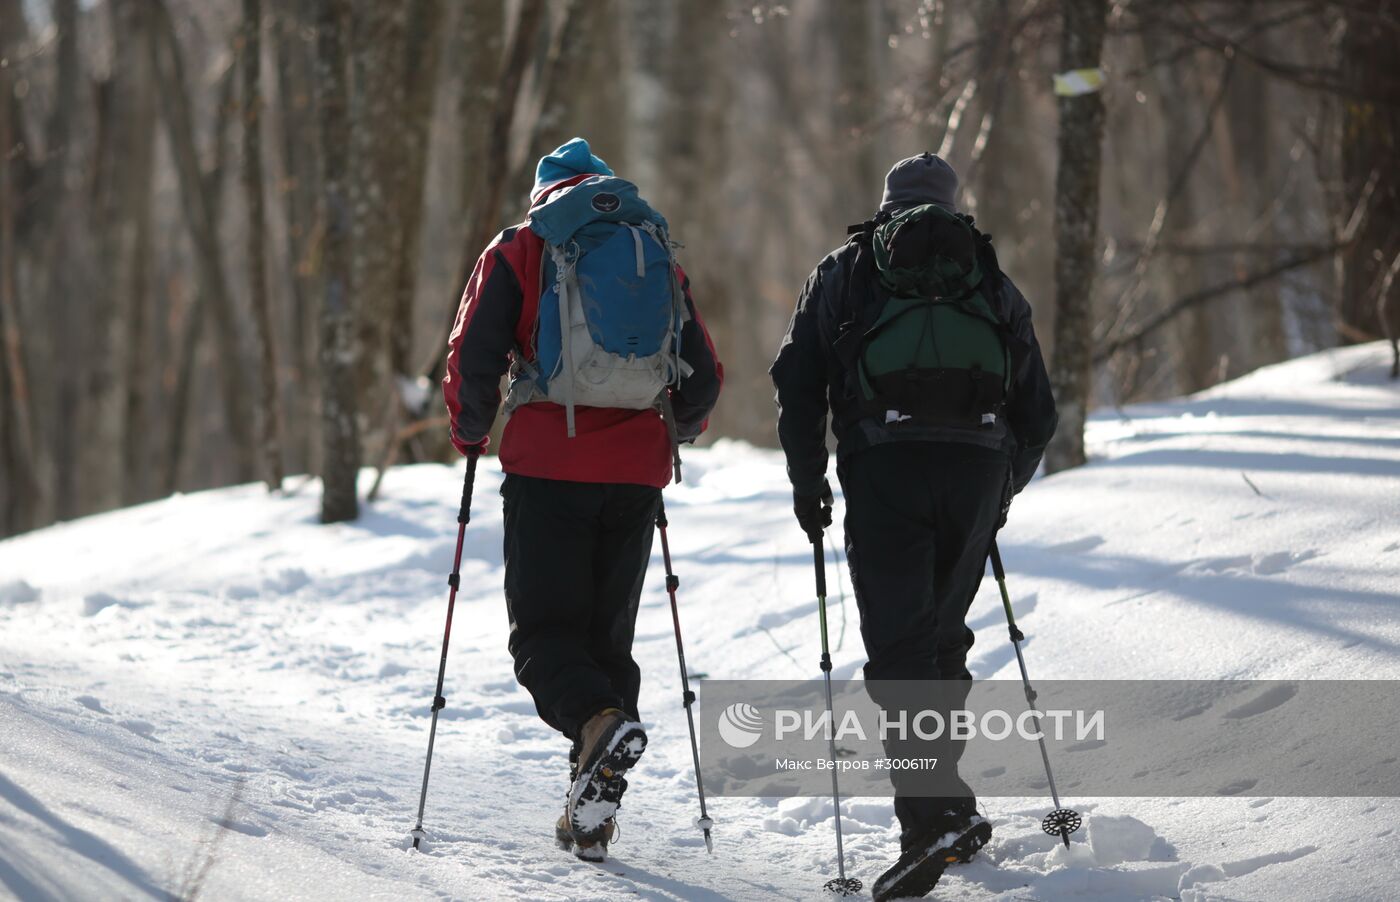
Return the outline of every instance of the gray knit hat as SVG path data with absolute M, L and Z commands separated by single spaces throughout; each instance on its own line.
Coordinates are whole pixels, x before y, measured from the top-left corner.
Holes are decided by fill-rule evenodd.
M 955 210 L 955 199 L 958 183 L 957 174 L 949 164 L 937 155 L 926 152 L 920 155 L 903 160 L 893 166 L 887 175 L 880 210 L 890 212 L 932 202 L 949 210 Z

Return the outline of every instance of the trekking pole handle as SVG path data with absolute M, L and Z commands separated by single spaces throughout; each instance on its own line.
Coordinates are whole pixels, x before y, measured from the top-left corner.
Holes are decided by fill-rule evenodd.
M 470 511 L 477 463 L 480 455 L 480 451 L 470 451 L 467 456 L 467 466 L 457 522 L 465 527 L 470 521 Z
M 991 545 L 990 554 L 994 575 L 998 582 L 1004 583 L 1005 579 L 1005 574 L 997 543 L 994 537 Z
M 827 592 L 824 553 L 824 546 L 821 540 L 813 540 L 813 551 L 816 579 L 817 594 L 820 598 L 825 599 Z

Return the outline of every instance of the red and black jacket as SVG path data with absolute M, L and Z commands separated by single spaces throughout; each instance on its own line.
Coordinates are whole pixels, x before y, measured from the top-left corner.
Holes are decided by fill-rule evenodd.
M 534 338 L 539 309 L 542 240 L 523 223 L 500 232 L 479 258 L 462 298 L 451 336 L 443 389 L 449 413 L 452 442 L 461 452 L 484 441 L 494 422 L 500 402 L 500 381 L 518 352 L 534 360 Z M 575 438 L 567 437 L 564 407 L 546 401 L 518 406 L 508 421 L 498 450 L 503 470 L 511 474 L 576 482 L 625 483 L 665 487 L 671 480 L 671 440 L 665 423 L 657 411 L 578 407 Z M 681 356 L 693 371 L 670 391 L 678 435 L 682 442 L 694 441 L 701 433 L 720 393 L 723 373 L 711 339 L 692 301 L 688 280 L 678 266 L 690 318 L 681 331 Z M 587 178 L 581 176 L 554 184 L 534 198 L 536 205 L 552 192 Z

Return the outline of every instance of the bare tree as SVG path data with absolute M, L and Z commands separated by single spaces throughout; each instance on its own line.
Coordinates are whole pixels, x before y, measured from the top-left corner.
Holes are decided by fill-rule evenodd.
M 559 48 L 550 40 L 548 6 L 545 0 L 522 0 L 509 43 L 501 60 L 497 90 L 490 106 L 490 118 L 483 145 L 470 158 L 477 172 L 469 175 L 468 228 L 459 284 L 465 286 L 479 252 L 502 225 L 506 188 L 519 174 L 512 165 L 510 136 L 520 121 L 523 87 L 532 62 L 532 51 L 542 46 L 545 54 L 537 87 L 545 96 L 558 64 Z M 397 461 L 401 443 L 422 434 L 422 420 L 401 425 L 406 412 L 418 418 L 423 411 L 405 411 L 399 391 L 390 391 L 380 412 L 382 439 L 375 461 L 379 473 L 367 496 L 371 502 L 376 498 L 386 469 Z M 453 305 L 428 364 L 420 371 L 420 378 L 440 380 L 448 351 L 446 337 L 457 312 Z M 465 17 L 464 28 L 490 29 L 496 5 L 475 4 Z M 535 117 L 522 128 L 532 138 L 539 126 L 540 98 L 534 98 Z M 473 106 L 481 87 L 469 84 L 463 107 Z M 573 8 L 570 2 L 561 10 L 565 25 Z M 480 72 L 479 65 L 470 67 L 469 77 Z M 476 124 L 468 117 L 468 126 Z
M 153 258 L 154 244 L 153 187 L 157 109 L 149 50 L 151 38 L 150 19 L 137 0 L 122 0 L 134 49 L 130 61 L 132 155 L 128 189 L 130 229 L 129 262 L 131 270 L 125 289 L 124 311 L 129 321 L 128 333 L 130 345 L 126 351 L 125 400 L 122 458 L 124 466 L 122 481 L 121 503 L 129 504 L 151 497 L 155 487 L 152 479 L 151 454 L 146 420 L 151 408 L 151 373 L 154 368 L 148 332 L 152 318 Z M 114 283 L 118 291 L 124 287 Z
M 6 475 L 12 474 L 4 496 L 5 507 L 0 512 L 0 535 L 31 527 L 38 494 L 38 482 L 35 470 L 35 445 L 33 423 L 29 402 L 28 379 L 21 348 L 16 293 L 15 211 L 16 205 L 13 153 L 15 142 L 13 87 L 8 59 L 12 49 L 7 39 L 9 28 L 0 28 L 0 129 L 0 335 L 4 366 L 0 382 L 5 391 L 0 404 L 0 424 L 5 425 L 4 436 L 0 438 L 0 458 L 4 461 Z M 10 15 L 0 15 L 0 26 L 4 26 Z
M 289 352 L 286 357 L 296 390 L 289 396 L 288 448 L 293 469 L 317 473 L 319 446 L 319 390 L 316 331 L 320 292 L 317 250 L 320 230 L 317 123 L 314 111 L 315 48 L 312 43 L 310 0 L 281 0 L 274 6 L 274 42 L 277 77 L 277 113 L 282 169 L 279 185 L 287 234 L 286 285 L 289 296 Z
M 479 196 L 472 202 L 474 207 L 458 284 L 465 286 L 477 256 L 501 225 L 502 210 L 510 167 L 509 140 L 526 72 L 531 61 L 531 52 L 541 28 L 547 21 L 545 0 L 522 0 L 510 43 L 504 55 L 498 81 L 497 93 L 488 125 Z
M 220 355 L 216 380 L 222 395 L 226 425 L 231 441 L 235 479 L 245 481 L 253 475 L 252 434 L 247 399 L 242 387 L 241 331 L 226 277 L 225 264 L 209 189 L 201 174 L 194 132 L 194 122 L 183 56 L 165 0 L 147 0 L 153 19 L 152 57 L 162 98 L 162 111 L 179 181 L 183 209 L 194 247 L 200 286 L 200 303 L 208 304 L 213 317 L 215 344 Z
M 259 353 L 260 396 L 259 400 L 260 444 L 264 478 L 270 491 L 280 491 L 283 479 L 282 443 L 280 431 L 280 403 L 272 318 L 268 293 L 265 245 L 266 215 L 263 187 L 261 111 L 261 43 L 262 13 L 260 0 L 243 0 L 243 32 L 241 40 L 243 135 L 243 183 L 248 212 L 248 265 L 249 295 L 253 313 L 254 331 Z
M 378 406 L 390 382 L 390 334 L 397 325 L 393 320 L 398 257 L 402 234 L 403 145 L 406 53 L 404 49 L 408 3 L 377 0 L 355 0 L 351 6 L 350 177 L 345 186 L 351 209 L 351 283 L 354 287 L 354 312 L 359 343 L 359 365 L 356 372 L 358 407 L 362 417 L 376 417 L 369 432 L 380 431 Z
M 1216 129 L 1221 141 L 1222 167 L 1232 214 L 1230 220 L 1235 239 L 1254 242 L 1266 247 L 1277 244 L 1278 197 L 1274 196 L 1284 172 L 1278 164 L 1273 123 L 1278 93 L 1265 74 L 1255 67 L 1245 67 L 1237 73 L 1228 88 L 1226 105 L 1220 114 L 1224 121 Z M 1288 351 L 1284 307 L 1280 294 L 1272 285 L 1249 291 L 1244 307 L 1247 342 L 1243 351 L 1246 365 L 1251 369 L 1287 359 Z M 1245 0 L 1235 11 L 1241 26 L 1247 28 L 1267 14 L 1268 5 L 1257 0 Z M 1274 56 L 1272 35 L 1266 31 L 1254 40 L 1261 53 Z M 1244 272 L 1249 262 L 1243 253 L 1236 253 L 1232 262 L 1237 273 Z
M 1060 426 L 1045 455 L 1047 471 L 1054 472 L 1083 464 L 1086 459 L 1083 433 L 1092 390 L 1093 291 L 1097 267 L 1096 249 L 1099 212 L 1099 189 L 1104 112 L 1102 99 L 1097 92 L 1059 97 L 1059 158 L 1056 180 L 1055 232 L 1057 254 L 1055 268 L 1055 338 L 1051 377 L 1060 413 Z M 1107 0 L 1064 0 L 1059 67 L 1065 71 L 1098 67 L 1106 28 Z
M 1377 304 L 1378 289 L 1392 260 L 1400 253 L 1400 181 L 1395 178 L 1397 149 L 1400 145 L 1400 75 L 1395 74 L 1395 47 L 1400 34 L 1400 0 L 1377 0 L 1367 8 L 1349 7 L 1344 15 L 1344 30 L 1339 49 L 1341 77 L 1354 94 L 1344 100 L 1339 123 L 1343 198 L 1354 198 L 1377 172 L 1382 175 L 1355 244 L 1341 259 L 1338 307 L 1338 332 L 1345 342 L 1371 341 L 1383 334 Z
M 442 27 L 444 16 L 444 0 L 413 0 L 410 7 L 404 48 L 405 76 L 401 166 L 403 183 L 398 198 L 402 235 L 398 248 L 389 349 L 390 369 L 396 376 L 411 374 L 414 302 L 420 253 L 429 138 L 438 86 L 439 61 L 443 44 Z
M 140 0 L 114 0 L 109 6 L 112 34 L 113 62 L 110 76 L 99 84 L 97 94 L 97 140 L 94 188 L 98 245 L 109 302 L 95 311 L 93 326 L 103 346 L 92 355 L 95 426 L 103 441 L 88 443 L 90 454 L 83 468 L 97 477 L 91 496 L 98 507 L 110 507 L 147 498 L 150 488 L 145 428 L 149 355 L 147 330 L 152 258 L 152 193 L 156 114 L 150 52 L 150 9 Z
M 348 0 L 317 0 L 317 74 L 325 231 L 323 246 L 324 295 L 320 318 L 323 440 L 321 521 L 329 523 L 355 519 L 358 515 L 357 479 L 361 455 L 356 404 L 357 345 L 354 334 L 350 248 L 351 213 L 344 185 L 348 176 L 347 151 L 350 126 L 348 112 L 346 29 L 349 14 Z

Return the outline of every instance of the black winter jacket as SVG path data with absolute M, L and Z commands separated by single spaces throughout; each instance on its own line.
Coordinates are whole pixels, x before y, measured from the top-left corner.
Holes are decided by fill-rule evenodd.
M 1013 491 L 1019 492 L 1031 480 L 1058 422 L 1045 364 L 1033 329 L 1030 305 L 1009 278 L 999 274 L 993 284 L 996 313 L 1010 327 L 1014 371 L 1010 396 L 998 424 L 987 428 L 885 426 L 860 412 L 851 375 L 832 348 L 837 339 L 857 321 L 857 312 L 883 300 L 869 246 L 854 239 L 825 258 L 807 280 L 771 371 L 779 409 L 778 432 L 795 492 L 809 496 L 819 490 L 827 468 L 826 426 L 830 412 L 839 458 L 890 441 L 964 442 L 1000 450 L 1009 455 Z

